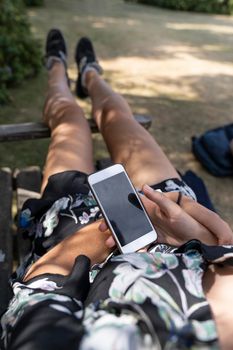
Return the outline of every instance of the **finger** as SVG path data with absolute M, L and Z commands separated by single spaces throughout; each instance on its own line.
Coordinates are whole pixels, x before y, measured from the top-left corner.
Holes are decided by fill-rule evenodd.
M 108 227 L 104 219 L 103 219 L 100 224 L 99 227 L 98 227 L 101 232 L 104 232 L 108 230 Z
M 201 224 L 213 233 L 217 239 L 219 244 L 233 244 L 233 233 L 231 229 L 227 223 L 223 220 L 221 219 L 219 215 L 210 210 L 198 203 L 196 202 L 188 201 L 185 205 L 185 211 Z
M 116 241 L 115 243 L 113 236 L 110 236 L 106 241 L 106 243 L 107 247 L 112 248 L 116 245 Z
M 152 201 L 159 206 L 159 208 L 163 211 L 166 216 L 171 217 L 180 213 L 181 209 L 178 205 L 164 195 L 164 194 L 157 191 L 154 191 L 150 186 L 146 185 L 144 185 L 142 189 L 146 197 Z
M 146 210 L 149 215 L 154 213 L 155 207 L 158 208 L 160 208 L 155 203 L 144 195 L 140 195 L 142 194 L 139 195 L 142 202 Z

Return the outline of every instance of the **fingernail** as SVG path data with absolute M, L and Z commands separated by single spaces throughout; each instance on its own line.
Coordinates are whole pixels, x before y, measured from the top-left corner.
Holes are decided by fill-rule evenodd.
M 144 185 L 144 189 L 145 189 L 150 192 L 154 192 L 153 188 L 146 184 Z

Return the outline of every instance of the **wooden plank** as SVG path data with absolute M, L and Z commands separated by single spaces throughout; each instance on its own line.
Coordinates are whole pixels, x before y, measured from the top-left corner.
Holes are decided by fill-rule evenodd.
M 48 127 L 44 124 L 42 123 L 30 123 L 9 124 L 1 125 L 0 128 L 0 142 L 9 141 L 26 140 L 31 139 L 46 138 L 50 136 L 50 131 Z
M 0 170 L 0 233 L 0 314 L 5 310 L 8 304 L 11 294 L 11 290 L 8 281 L 10 276 L 12 272 L 13 254 L 12 223 L 12 195 L 13 191 L 12 186 L 12 174 L 9 168 L 4 168 Z
M 0 125 L 0 142 L 23 140 L 46 138 L 50 137 L 50 131 L 48 127 L 44 123 L 38 122 L 31 122 L 33 123 L 28 123 L 10 124 Z M 150 116 L 142 115 L 135 115 L 135 118 L 144 128 L 149 129 L 151 125 L 152 121 Z M 92 131 L 92 133 L 97 133 L 98 129 L 95 122 L 91 119 L 88 119 L 89 124 Z
M 24 169 L 20 170 L 17 169 L 14 174 L 16 188 L 17 210 L 19 214 L 23 204 L 27 199 L 32 198 L 40 198 L 40 190 L 42 178 L 42 174 L 40 168 L 36 166 L 28 167 Z M 31 249 L 31 244 L 29 240 L 23 238 L 22 229 L 18 228 L 17 237 L 17 245 L 19 262 L 22 263 L 25 256 Z

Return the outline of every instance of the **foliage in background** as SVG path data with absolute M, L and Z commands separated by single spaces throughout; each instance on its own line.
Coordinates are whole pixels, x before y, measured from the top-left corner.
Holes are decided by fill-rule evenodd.
M 0 104 L 6 103 L 11 98 L 7 88 L 18 85 L 25 79 L 36 75 L 39 71 L 41 67 L 41 54 L 40 43 L 34 39 L 30 31 L 30 27 L 24 5 L 21 0 L 1 0 L 0 5 Z
M 129 1 L 137 2 L 139 3 L 152 5 L 162 7 L 178 10 L 185 11 L 201 12 L 210 13 L 229 14 L 233 13 L 233 0 L 126 0 Z

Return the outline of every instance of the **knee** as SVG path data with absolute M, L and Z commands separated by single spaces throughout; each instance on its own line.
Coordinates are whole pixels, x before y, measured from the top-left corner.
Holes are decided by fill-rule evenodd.
M 71 115 L 76 115 L 80 114 L 81 109 L 75 102 L 65 97 L 61 96 L 54 96 L 50 97 L 48 96 L 45 102 L 43 112 L 43 118 L 46 124 L 51 128 L 65 118 L 70 116 Z
M 47 97 L 45 102 L 44 107 L 43 113 L 45 117 L 54 117 L 58 116 L 58 117 L 66 113 L 67 113 L 68 110 L 73 109 L 77 109 L 78 107 L 75 101 L 71 101 L 70 99 L 58 94 L 57 95 L 49 96 Z

